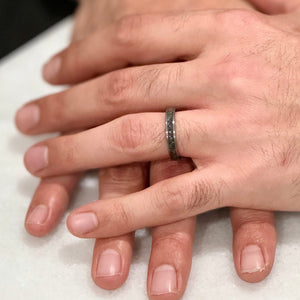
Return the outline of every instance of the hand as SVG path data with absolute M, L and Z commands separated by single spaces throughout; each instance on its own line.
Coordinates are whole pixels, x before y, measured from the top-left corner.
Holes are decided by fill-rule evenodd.
M 262 219 L 268 222 L 268 220 L 272 222 L 270 222 L 273 226 L 272 217 L 268 219 L 268 216 L 272 216 L 267 213 L 258 213 L 257 211 L 257 214 L 251 211 L 234 210 L 237 212 L 232 214 L 237 218 L 233 217 L 233 221 L 235 219 L 237 222 L 235 222 L 237 226 L 234 227 L 239 227 L 240 225 L 244 225 L 246 224 L 242 224 L 243 222 L 243 217 L 246 221 L 247 217 L 252 216 L 252 220 L 247 225 L 251 225 L 252 221 L 254 223 L 258 220 L 262 217 L 264 217 L 260 219 Z M 244 246 L 242 245 L 247 243 L 247 239 L 245 239 L 245 235 L 243 238 L 236 239 L 234 240 L 241 241 L 243 242 L 238 246 Z M 243 230 L 247 231 L 247 226 L 242 226 Z M 234 256 L 238 259 L 238 254 Z M 264 233 L 264 230 L 261 230 L 261 233 Z M 265 229 L 265 233 L 269 232 Z M 240 247 L 240 250 L 244 247 Z M 237 268 L 239 269 L 239 263 Z M 269 227 L 272 229 L 272 226 Z M 241 233 L 241 230 L 238 232 Z M 273 256 L 275 255 L 272 252 Z M 238 236 L 242 236 L 244 235 L 240 235 Z M 241 221 L 242 222 L 239 222 L 237 221 Z M 254 229 L 253 226 L 251 227 Z M 261 228 L 263 228 L 262 225 Z M 253 231 L 254 234 L 254 230 L 251 231 Z M 273 243 L 269 244 L 272 245 L 272 244 Z
M 71 95 L 85 95 L 86 102 L 77 113 L 75 104 L 72 113 L 56 123 L 61 128 L 67 128 L 76 118 L 87 119 L 84 106 L 95 113 L 88 118 L 109 121 L 122 114 L 134 113 L 81 133 L 47 140 L 31 148 L 25 155 L 25 163 L 29 171 L 38 176 L 55 175 L 92 168 L 167 158 L 167 149 L 164 137 L 164 112 L 136 113 L 147 111 L 163 111 L 167 107 L 173 106 L 182 110 L 177 113 L 178 152 L 185 157 L 191 157 L 197 167 L 197 171 L 161 182 L 144 191 L 121 198 L 89 204 L 84 208 L 97 211 L 97 219 L 101 220 L 106 216 L 110 207 L 119 205 L 128 216 L 128 224 L 114 219 L 121 216 L 116 213 L 108 222 L 91 233 L 77 235 L 86 237 L 115 235 L 132 229 L 174 221 L 221 206 L 236 206 L 266 209 L 299 210 L 299 203 L 293 200 L 297 197 L 298 152 L 297 143 L 299 52 L 299 33 L 293 18 L 269 16 L 247 10 L 231 10 L 231 11 L 197 12 L 183 14 L 132 16 L 65 51 L 54 59 L 61 59 L 61 67 L 52 82 L 60 82 L 71 78 L 75 81 L 100 71 L 105 60 L 105 69 L 123 66 L 128 63 L 143 64 L 161 60 L 171 61 L 179 57 L 194 58 L 186 62 L 136 67 L 113 72 L 73 88 L 63 94 L 64 105 Z M 45 116 L 39 127 L 42 131 L 55 129 Z M 48 99 L 35 102 L 41 109 Z M 90 48 L 90 55 L 79 55 L 86 52 Z M 70 62 L 76 57 L 76 66 Z M 75 214 L 69 218 L 69 226 Z M 96 64 L 87 64 L 90 59 Z M 101 103 L 101 110 L 96 109 Z

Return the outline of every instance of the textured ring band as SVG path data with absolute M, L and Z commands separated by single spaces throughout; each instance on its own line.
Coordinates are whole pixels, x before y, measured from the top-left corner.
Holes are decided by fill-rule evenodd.
M 176 135 L 175 116 L 175 109 L 173 108 L 168 108 L 166 111 L 165 123 L 166 129 L 166 136 L 169 154 L 171 160 L 178 160 L 179 158 L 177 151 L 176 142 Z

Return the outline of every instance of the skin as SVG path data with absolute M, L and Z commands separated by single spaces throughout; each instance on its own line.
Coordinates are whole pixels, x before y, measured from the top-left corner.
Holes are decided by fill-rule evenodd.
M 234 241 L 234 249 L 236 249 L 235 261 L 239 275 L 243 278 L 249 281 L 256 281 L 257 279 L 253 280 L 253 274 L 246 274 L 246 276 L 240 273 L 239 272 L 239 254 L 244 245 L 250 242 L 252 243 L 255 241 L 251 241 L 251 236 L 248 240 L 244 238 L 243 239 L 244 234 L 239 234 L 244 231 L 239 229 L 247 229 L 243 232 L 253 232 L 253 233 L 258 230 L 261 230 L 262 236 L 262 245 L 260 245 L 263 249 L 263 245 L 265 244 L 267 245 L 267 249 L 265 253 L 265 260 L 267 256 L 267 260 L 268 259 L 268 249 L 271 248 L 271 250 L 276 248 L 275 247 L 275 243 L 274 243 L 275 237 L 274 228 L 273 217 L 271 213 L 261 212 L 257 212 L 250 210 L 248 211 L 246 210 L 237 209 L 232 211 L 232 218 L 233 228 L 235 235 L 235 237 L 239 237 L 238 238 L 233 240 L 237 242 L 235 243 Z M 75 78 L 71 76 L 72 70 L 68 70 L 68 65 L 64 66 L 63 69 L 68 71 L 69 73 L 68 77 L 66 77 L 67 82 L 75 82 L 87 79 L 91 77 L 96 73 L 94 72 L 100 73 L 109 71 L 110 69 L 106 70 L 100 70 L 102 69 L 97 67 L 97 70 L 91 70 L 95 73 L 93 73 L 89 70 L 85 69 L 86 68 L 80 69 L 85 64 L 82 64 L 82 66 L 75 66 L 79 68 L 79 70 L 83 70 L 84 72 L 78 72 L 78 68 L 76 72 L 76 73 L 82 75 L 87 76 L 83 78 Z M 49 126 L 50 121 L 49 123 L 50 117 L 45 123 L 46 125 L 48 121 L 48 124 L 45 128 L 48 126 L 48 129 L 44 129 L 42 128 L 41 130 L 49 131 L 54 130 L 62 130 L 60 131 L 78 129 L 80 128 L 75 128 L 76 126 L 72 127 L 72 119 L 71 121 L 67 119 L 66 124 L 68 123 L 68 125 L 61 124 L 56 125 L 54 125 L 60 127 L 56 129 L 53 128 L 53 124 Z M 91 118 L 87 117 L 85 120 L 83 115 L 83 119 L 80 120 L 80 124 L 81 128 L 90 127 L 90 126 L 94 126 L 97 124 L 93 124 L 87 123 L 90 121 L 86 121 Z M 110 111 L 108 116 L 98 115 L 94 117 L 101 118 L 99 119 L 103 118 L 103 122 L 105 122 L 118 116 L 111 115 L 112 111 L 111 113 Z M 100 198 L 106 198 L 106 199 L 118 196 L 122 196 L 122 195 L 121 191 L 119 195 L 114 194 L 111 195 L 108 193 L 105 195 L 100 196 Z M 72 189 L 72 185 L 71 184 L 69 189 L 65 188 L 66 189 L 62 188 L 62 195 L 64 192 L 67 196 L 66 197 L 67 199 Z M 61 178 L 62 182 L 61 184 L 53 185 L 54 186 L 65 186 L 65 184 L 63 181 L 68 177 L 66 176 L 62 176 Z M 108 239 L 106 245 L 104 242 L 104 247 L 94 247 L 97 249 L 104 249 L 108 244 L 112 241 Z M 258 280 L 262 279 L 265 276 L 266 272 L 261 272 L 261 273 L 257 275 L 263 275 L 261 276 L 257 276 Z M 190 226 L 192 227 L 187 229 L 188 234 L 192 237 L 193 235 L 193 230 L 190 229 L 194 226 Z M 272 232 L 270 236 L 274 238 L 269 240 L 264 237 L 270 232 Z M 269 251 L 270 252 L 271 262 L 274 256 L 274 251 Z M 131 256 L 130 251 L 131 243 L 130 240 L 128 244 L 129 246 L 129 253 L 128 257 L 130 257 Z M 133 190 L 128 189 L 125 193 L 126 194 L 133 192 L 135 191 Z M 189 269 L 188 272 L 182 272 L 185 274 L 184 278 L 188 278 Z M 65 81 L 64 80 L 64 74 L 59 74 L 63 76 L 57 80 Z M 150 260 L 149 271 L 151 275 L 151 262 Z M 112 70 L 116 68 L 115 66 L 108 66 Z M 154 175 L 154 181 L 153 179 L 152 183 L 159 181 L 159 180 L 155 180 L 155 176 Z M 125 112 L 121 112 L 117 111 L 116 113 L 120 114 L 120 115 L 124 113 Z M 138 64 L 143 64 L 146 62 L 135 62 Z M 160 180 L 161 180 L 164 179 L 170 176 L 165 176 L 167 177 L 161 177 Z M 56 98 L 52 96 L 52 101 L 55 101 Z M 117 66 L 117 68 L 126 66 L 127 65 L 123 65 L 121 66 Z M 264 224 L 263 225 L 267 224 L 267 226 L 259 226 L 260 224 Z M 186 262 L 181 265 L 188 265 L 188 263 Z M 32 131 L 31 134 L 38 133 L 33 131 Z M 66 126 L 71 126 L 71 128 L 66 128 Z M 121 238 L 117 240 L 113 242 L 118 242 Z M 88 71 L 91 73 L 84 73 L 86 72 L 84 71 Z M 166 60 L 162 57 L 162 61 Z M 81 114 L 83 108 L 81 106 Z M 140 185 L 138 190 L 137 188 L 137 192 L 141 187 Z M 102 63 L 98 61 L 97 63 L 101 64 Z M 126 253 L 126 250 L 120 250 L 123 251 Z M 91 111 L 93 108 L 93 106 L 91 106 Z M 125 245 L 127 241 L 125 238 Z M 152 255 L 151 258 L 156 256 Z M 37 200 L 40 197 L 36 197 Z M 175 224 L 173 228 L 177 228 L 175 226 Z M 257 242 L 257 237 L 255 237 L 255 238 Z M 162 245 L 168 245 L 163 243 Z M 152 253 L 156 253 L 154 250 Z M 165 251 L 166 253 L 166 257 L 167 255 L 167 251 Z M 269 271 L 268 267 L 266 270 Z M 104 185 L 104 190 L 106 189 Z M 100 284 L 98 283 L 101 287 L 101 282 Z M 67 187 L 69 185 L 67 184 L 66 184 Z M 267 262 L 266 266 L 267 264 L 268 266 L 268 261 Z M 153 234 L 154 236 L 155 238 L 155 234 Z M 148 282 L 149 284 L 149 280 L 148 278 Z M 52 81 L 53 83 L 53 80 L 49 80 Z M 72 61 L 72 59 L 69 60 Z M 44 117 L 43 120 L 45 120 Z M 148 277 L 151 278 L 151 276 Z M 102 64 L 103 66 L 103 61 Z M 79 105 L 78 108 L 80 107 Z M 159 110 L 161 109 L 160 107 Z M 76 108 L 75 111 L 76 113 Z M 109 118 L 107 119 L 104 118 Z M 257 227 L 258 224 L 258 229 Z M 248 229 L 250 228 L 251 230 Z M 162 249 L 164 248 L 163 246 Z M 186 249 L 181 249 L 184 250 Z M 157 257 L 159 256 L 158 254 Z M 179 295 L 178 293 L 177 296 Z

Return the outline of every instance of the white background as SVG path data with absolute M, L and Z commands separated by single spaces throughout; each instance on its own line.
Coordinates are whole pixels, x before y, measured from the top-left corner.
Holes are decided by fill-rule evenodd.
M 44 238 L 34 238 L 27 234 L 23 227 L 24 216 L 31 197 L 38 182 L 25 171 L 22 160 L 23 153 L 30 145 L 45 137 L 31 138 L 20 135 L 16 130 L 13 123 L 14 114 L 17 108 L 27 101 L 58 89 L 46 85 L 40 78 L 40 67 L 49 57 L 68 43 L 72 20 L 66 20 L 4 59 L 0 63 L 0 216 L 0 299 L 52 300 L 87 299 L 141 300 L 146 299 L 146 275 L 151 243 L 151 237 L 148 230 L 142 230 L 137 233 L 134 258 L 129 277 L 124 286 L 117 291 L 107 292 L 95 286 L 90 276 L 90 268 L 93 244 L 93 240 L 80 240 L 70 235 L 66 229 L 64 219 L 56 231 Z M 249 284 L 241 281 L 235 273 L 231 250 L 232 234 L 227 210 L 222 210 L 202 215 L 198 219 L 193 259 L 193 265 L 187 290 L 183 299 L 193 300 L 220 299 L 300 299 L 300 213 L 277 213 L 278 243 L 275 265 L 271 274 L 266 280 L 258 284 Z M 91 174 L 82 182 L 75 195 L 69 211 L 83 204 L 97 199 L 97 184 L 95 176 Z

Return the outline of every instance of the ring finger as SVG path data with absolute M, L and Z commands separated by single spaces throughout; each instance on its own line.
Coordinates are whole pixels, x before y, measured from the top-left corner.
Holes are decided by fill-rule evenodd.
M 41 177 L 75 172 L 88 169 L 115 166 L 140 161 L 152 161 L 168 158 L 168 150 L 165 135 L 165 113 L 143 113 L 132 115 L 124 116 L 106 124 L 80 133 L 56 138 L 45 141 L 38 144 L 29 149 L 25 155 L 24 159 L 27 169 L 33 174 Z M 179 155 L 186 157 L 208 158 L 216 152 L 216 142 L 211 137 L 218 133 L 218 128 L 222 128 L 219 122 L 224 122 L 224 117 L 219 117 L 218 112 L 214 112 L 207 110 L 198 110 L 196 111 L 184 111 L 176 113 L 176 127 L 177 147 Z

